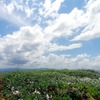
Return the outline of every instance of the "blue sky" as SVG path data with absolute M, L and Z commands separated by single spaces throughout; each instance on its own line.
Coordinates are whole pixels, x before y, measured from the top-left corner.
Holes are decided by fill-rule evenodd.
M 85 2 L 87 0 L 65 0 L 62 5 L 60 10 L 58 11 L 61 13 L 70 13 L 76 6 L 79 10 L 80 9 L 84 8 Z
M 13 0 L 1 0 L 0 3 L 0 57 L 0 68 L 15 68 L 13 67 L 22 68 L 55 68 L 60 69 L 64 68 L 69 69 L 91 69 L 100 70 L 100 44 L 99 46 L 100 40 L 100 27 L 99 29 L 100 23 L 100 0 L 40 0 L 19 0 L 21 1 Z

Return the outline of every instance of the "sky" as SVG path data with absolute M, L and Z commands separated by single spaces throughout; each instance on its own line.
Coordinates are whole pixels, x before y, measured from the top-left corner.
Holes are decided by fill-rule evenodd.
M 5 68 L 46 68 L 67 69 L 91 69 L 100 70 L 100 26 L 100 0 L 0 0 L 0 69 Z

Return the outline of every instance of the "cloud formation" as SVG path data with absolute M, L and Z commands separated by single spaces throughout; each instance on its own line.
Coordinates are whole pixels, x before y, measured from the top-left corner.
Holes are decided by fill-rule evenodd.
M 1 0 L 0 3 L 0 19 L 6 20 L 7 21 L 15 25 L 19 26 L 19 30 L 7 35 L 3 36 L 0 37 L 0 68 L 4 68 L 17 67 L 32 68 L 36 67 L 41 68 L 60 68 L 79 69 L 83 68 L 92 69 L 99 69 L 100 64 L 99 61 L 100 55 L 94 56 L 92 56 L 84 52 L 80 54 L 76 54 L 74 58 L 73 55 L 66 54 L 62 54 L 58 55 L 54 52 L 60 52 L 74 50 L 82 48 L 82 47 L 84 43 L 79 40 L 84 40 L 84 41 L 100 37 L 100 27 L 99 29 L 100 23 L 100 9 L 99 4 L 100 6 L 100 1 L 98 0 L 91 0 L 87 1 L 85 7 L 84 5 L 83 9 L 79 9 L 75 7 L 70 13 L 59 13 L 61 6 L 64 2 L 66 0 L 54 0 L 56 1 L 49 0 L 45 0 L 40 2 L 37 0 L 22 0 L 18 1 L 14 0 L 9 0 L 9 2 Z M 53 39 L 63 37 L 67 40 L 65 44 L 60 44 L 56 42 L 53 41 Z
M 93 1 L 95 0 L 89 0 L 89 1 L 85 7 L 86 10 L 83 15 L 83 22 L 85 18 L 87 20 L 87 24 L 84 29 L 81 33 L 81 34 L 77 36 L 73 39 L 72 40 L 74 41 L 83 40 L 85 40 L 83 41 L 88 40 L 100 37 L 100 27 L 99 29 L 100 23 L 100 8 L 99 4 L 100 6 L 100 1 L 98 0 Z

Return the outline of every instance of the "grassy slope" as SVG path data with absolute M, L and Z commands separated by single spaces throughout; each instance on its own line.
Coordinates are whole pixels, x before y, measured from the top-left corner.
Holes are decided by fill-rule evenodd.
M 52 100 L 71 100 L 74 98 L 76 98 L 76 100 L 80 100 L 83 98 L 87 98 L 87 100 L 100 100 L 100 73 L 98 73 L 92 70 L 39 70 L 35 71 L 26 72 L 22 71 L 12 72 L 2 74 L 3 82 L 3 88 L 4 86 L 3 94 L 5 98 L 10 98 L 10 100 L 17 100 L 18 98 L 22 98 L 25 100 L 46 100 L 46 95 L 52 95 Z M 14 91 L 18 91 L 21 93 L 17 96 L 13 95 L 12 91 L 11 90 L 12 87 L 14 87 Z M 40 94 L 33 92 L 37 89 L 40 93 Z

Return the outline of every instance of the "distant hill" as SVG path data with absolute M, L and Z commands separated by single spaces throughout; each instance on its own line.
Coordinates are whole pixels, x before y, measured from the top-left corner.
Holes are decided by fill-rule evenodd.
M 6 68 L 4 69 L 0 69 L 0 72 L 6 72 L 17 71 L 19 69 L 15 68 Z
M 24 68 L 6 68 L 4 69 L 0 69 L 0 71 L 1 73 L 6 72 L 7 72 L 20 71 L 26 71 L 39 70 L 48 70 L 48 68 L 34 68 L 30 69 Z
M 0 69 L 0 73 L 7 72 L 20 71 L 26 71 L 39 70 L 50 70 L 52 69 L 46 68 L 33 68 L 29 69 L 25 68 L 5 68 L 3 69 L 4 68 Z M 100 73 L 100 70 L 92 70 L 90 71 L 95 71 Z

